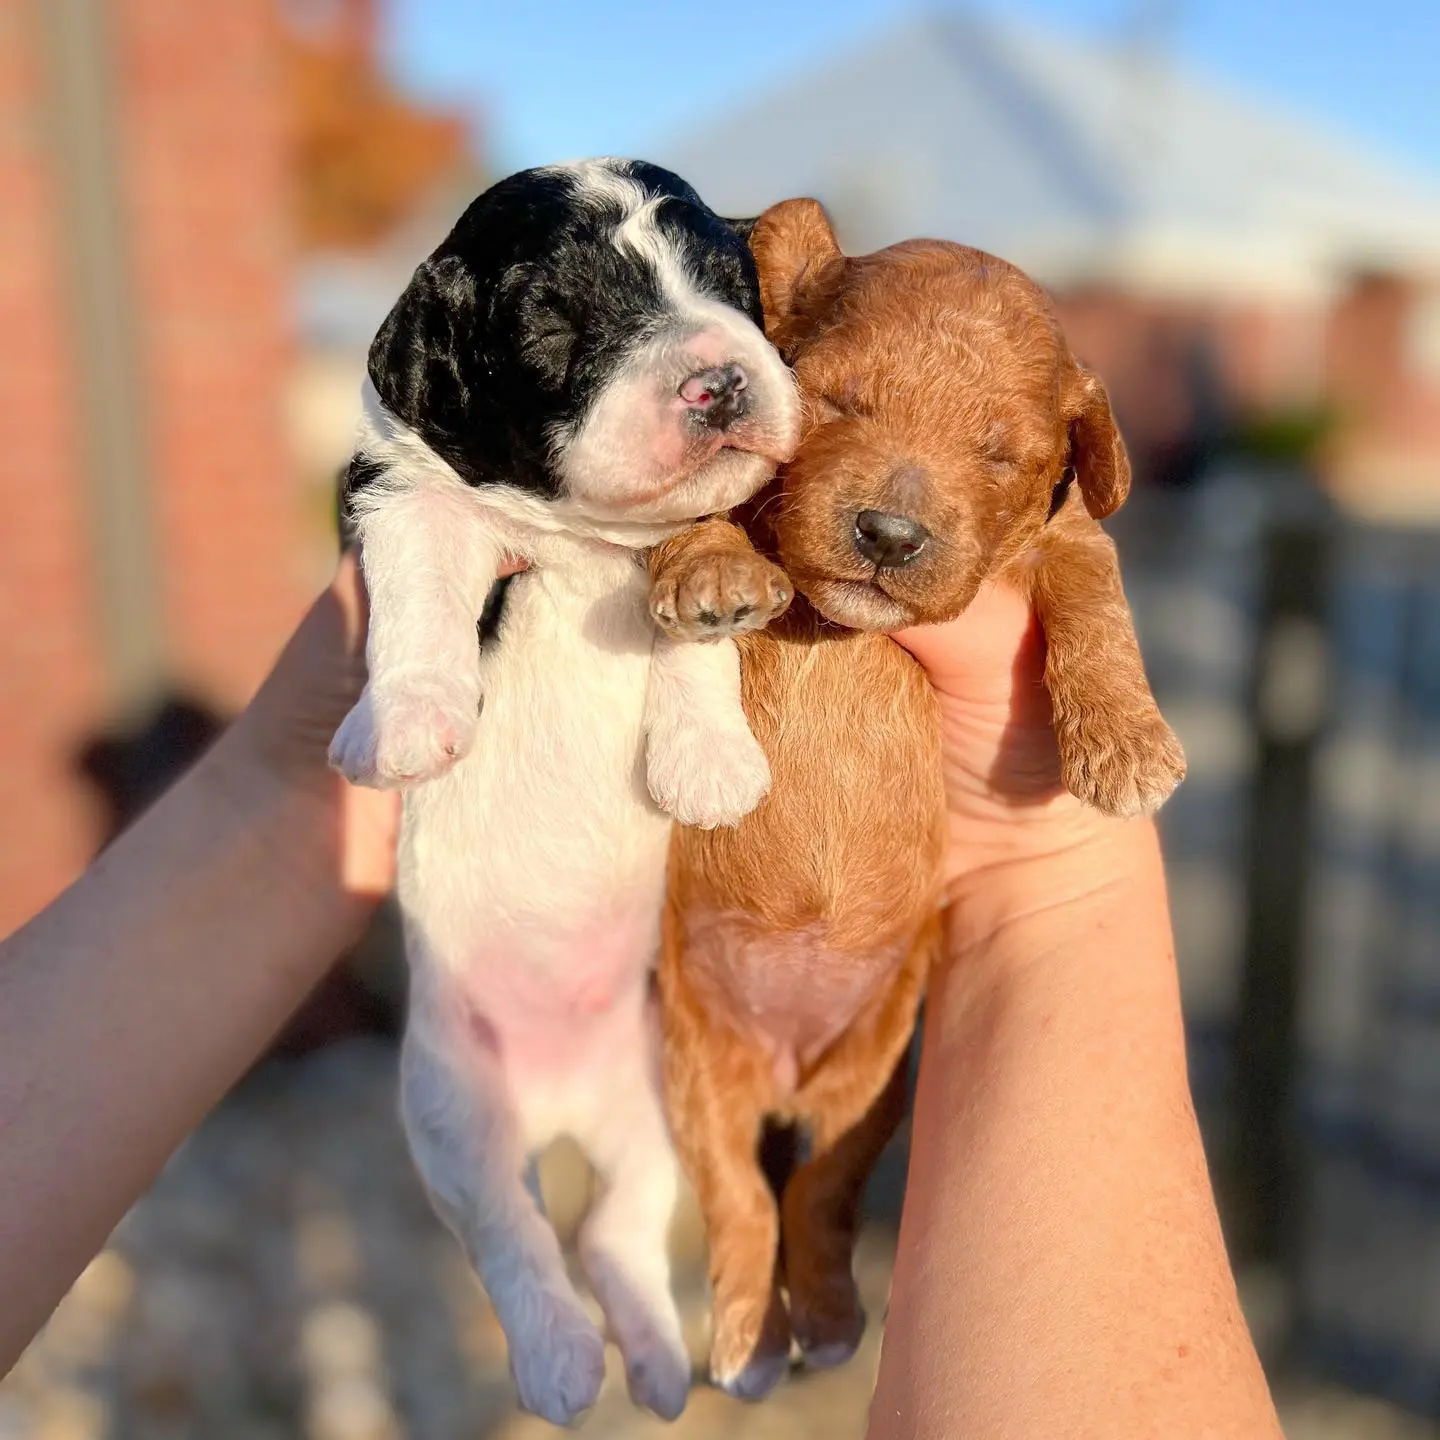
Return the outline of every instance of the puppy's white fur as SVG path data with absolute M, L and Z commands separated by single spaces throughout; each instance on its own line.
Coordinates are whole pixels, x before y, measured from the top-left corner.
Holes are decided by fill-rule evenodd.
M 773 347 L 755 343 L 759 332 L 744 314 L 697 290 L 682 260 L 655 222 L 660 201 L 650 197 L 634 178 L 614 171 L 604 161 L 586 161 L 556 168 L 575 177 L 577 202 L 624 214 L 610 242 L 645 259 L 671 311 L 673 325 L 635 356 L 576 429 L 559 427 L 550 435 L 558 470 L 570 493 L 593 513 L 626 514 L 629 518 L 656 521 L 691 519 L 708 512 L 705 492 L 718 481 L 746 498 L 763 484 L 779 460 L 787 459 L 797 441 L 798 415 L 793 379 Z M 746 451 L 700 448 L 687 459 L 692 472 L 662 461 L 666 436 L 674 436 L 675 387 L 686 374 L 742 359 L 757 404 L 755 417 L 745 422 Z
M 648 576 L 637 550 L 750 496 L 772 468 L 759 456 L 724 450 L 659 496 L 629 504 L 617 487 L 631 443 L 616 435 L 571 444 L 566 472 L 591 478 L 553 503 L 501 486 L 470 487 L 409 428 L 384 409 L 368 381 L 358 449 L 384 469 L 352 502 L 370 596 L 369 685 L 332 743 L 332 764 L 355 782 L 405 789 L 399 889 L 412 975 L 410 1015 L 402 1053 L 402 1113 L 414 1157 L 437 1209 L 466 1248 L 504 1326 L 522 1404 L 564 1425 L 594 1402 L 603 1377 L 603 1343 L 574 1292 L 529 1178 L 535 1154 L 562 1133 L 583 1145 L 605 1185 L 582 1230 L 581 1259 L 625 1361 L 633 1397 L 667 1418 L 683 1409 L 690 1370 L 668 1281 L 667 1234 L 677 1177 L 659 1099 L 650 975 L 657 950 L 671 819 L 732 824 L 756 805 L 769 786 L 768 765 L 740 710 L 738 656 L 732 642 L 685 645 L 658 638 L 647 610 Z M 722 344 L 757 370 L 777 362 L 754 326 L 727 311 L 725 334 L 699 319 L 702 344 Z M 498 642 L 476 646 L 476 621 L 505 554 L 531 562 L 509 585 Z M 796 409 L 788 375 L 774 391 L 779 449 L 793 442 Z

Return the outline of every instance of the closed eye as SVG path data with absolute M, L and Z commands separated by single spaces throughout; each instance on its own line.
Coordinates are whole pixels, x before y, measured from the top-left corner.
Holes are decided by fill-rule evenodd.
M 813 402 L 822 419 L 832 420 L 868 418 L 872 413 L 868 407 L 854 397 L 849 396 L 845 397 L 819 396 Z
M 1014 468 L 1022 462 L 1015 443 L 1017 438 L 1010 424 L 997 420 L 992 420 L 977 438 L 982 460 L 990 466 L 998 468 Z
M 519 331 L 523 348 L 529 358 L 546 369 L 562 375 L 568 367 L 577 338 L 577 328 L 567 310 L 565 298 L 544 284 L 533 286 L 525 295 L 519 307 Z M 520 277 L 530 274 L 527 269 Z

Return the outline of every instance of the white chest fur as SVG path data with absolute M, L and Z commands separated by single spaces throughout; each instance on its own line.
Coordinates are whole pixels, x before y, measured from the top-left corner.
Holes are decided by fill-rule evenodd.
M 367 690 L 335 738 L 332 759 L 352 780 L 406 791 L 400 895 L 417 987 L 424 973 L 460 989 L 489 1025 L 531 1033 L 575 1016 L 577 996 L 615 997 L 638 990 L 655 958 L 670 816 L 701 824 L 732 823 L 756 804 L 768 786 L 768 767 L 740 709 L 738 657 L 732 643 L 677 644 L 656 633 L 647 611 L 648 580 L 632 535 L 594 526 L 577 533 L 545 506 L 500 488 L 476 492 L 404 437 L 386 442 L 398 460 L 354 505 L 371 599 Z M 510 583 L 498 636 L 481 648 L 475 621 L 506 555 L 530 562 Z
M 482 705 L 473 746 L 452 770 L 407 795 L 401 861 L 401 899 L 434 962 L 485 987 L 488 1009 L 510 988 L 530 1020 L 573 1003 L 572 987 L 589 994 L 625 978 L 594 974 L 601 951 L 620 971 L 641 975 L 654 954 L 670 822 L 651 797 L 645 779 L 646 702 L 656 636 L 646 608 L 647 578 L 633 553 L 612 546 L 548 536 L 536 567 L 510 581 L 498 636 L 481 651 L 479 671 Z M 536 974 L 515 977 L 517 961 Z

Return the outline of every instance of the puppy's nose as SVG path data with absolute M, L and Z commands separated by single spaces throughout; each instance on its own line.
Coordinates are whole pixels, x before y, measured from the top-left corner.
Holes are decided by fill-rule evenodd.
M 748 378 L 739 364 L 730 364 L 701 371 L 687 378 L 679 387 L 679 394 L 708 428 L 723 430 L 745 415 L 748 407 Z
M 871 509 L 858 512 L 855 521 L 855 548 L 865 560 L 883 569 L 897 569 L 908 565 L 918 557 L 928 542 L 930 534 L 922 524 L 908 517 Z

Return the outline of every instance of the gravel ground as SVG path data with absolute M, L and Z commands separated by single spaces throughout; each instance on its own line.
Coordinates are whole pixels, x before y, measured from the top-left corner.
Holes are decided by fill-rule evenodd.
M 502 1335 L 466 1263 L 419 1193 L 394 1116 L 394 1050 L 379 1041 L 350 1041 L 296 1062 L 270 1064 L 245 1083 L 188 1144 L 86 1272 L 51 1323 L 0 1389 L 0 1440 L 457 1440 L 461 1437 L 539 1440 L 555 1431 L 514 1409 Z M 747 1407 L 699 1385 L 681 1422 L 667 1428 L 630 1407 L 617 1363 L 584 1432 L 595 1440 L 624 1436 L 749 1440 L 822 1434 L 831 1440 L 861 1436 L 878 1353 L 878 1326 L 872 1326 L 859 1356 L 836 1373 L 795 1377 L 762 1406 Z M 1440 1430 L 1344 1393 L 1288 1386 L 1281 1395 L 1288 1440 L 1440 1440 Z M 856 1265 L 869 1314 L 884 1312 L 903 1157 L 898 1146 L 882 1168 Z M 686 1207 L 675 1227 L 676 1275 L 693 1356 L 700 1362 L 705 1334 L 703 1247 L 694 1208 Z M 587 1197 L 588 1175 L 575 1153 L 560 1149 L 548 1159 L 543 1178 L 552 1213 L 563 1232 L 571 1228 Z

